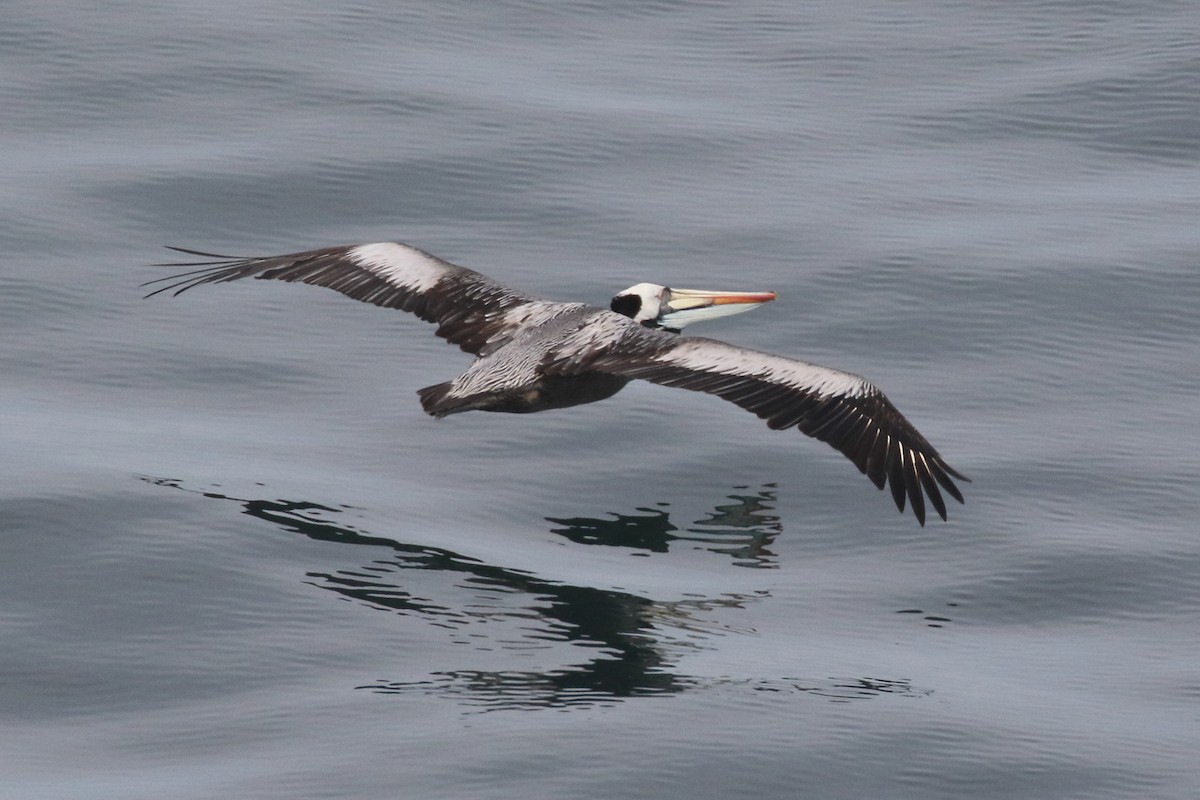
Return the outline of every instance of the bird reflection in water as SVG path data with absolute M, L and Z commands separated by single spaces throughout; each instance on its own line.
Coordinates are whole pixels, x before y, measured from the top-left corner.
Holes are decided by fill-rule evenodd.
M 733 556 L 735 565 L 750 567 L 775 567 L 775 555 L 767 548 L 782 530 L 780 518 L 773 513 L 776 499 L 775 484 L 767 484 L 756 492 L 727 496 L 731 503 L 716 506 L 707 516 L 682 529 L 672 523 L 666 509 L 668 503 L 658 503 L 659 508 L 638 508 L 636 515 L 612 512 L 605 518 L 578 517 L 570 518 L 545 518 L 557 526 L 551 531 L 579 544 L 602 545 L 654 552 L 667 552 L 673 542 L 694 542 L 713 552 Z M 734 489 L 747 492 L 748 486 Z
M 377 681 L 356 688 L 387 694 L 426 693 L 451 697 L 481 710 L 556 708 L 612 704 L 631 697 L 670 694 L 720 684 L 760 691 L 804 692 L 846 701 L 885 694 L 918 694 L 903 680 L 870 678 L 758 681 L 688 676 L 673 669 L 672 655 L 731 629 L 711 619 L 715 608 L 741 608 L 768 595 L 766 591 L 662 602 L 619 590 L 564 584 L 518 569 L 490 564 L 439 547 L 406 543 L 371 534 L 338 517 L 350 510 L 302 501 L 243 499 L 212 491 L 191 490 L 172 479 L 144 477 L 145 481 L 241 504 L 243 513 L 315 540 L 383 549 L 389 552 L 355 569 L 306 573 L 307 583 L 370 607 L 423 618 L 432 625 L 458 632 L 487 621 L 520 622 L 524 642 L 503 641 L 505 650 L 562 641 L 587 653 L 587 659 L 546 670 L 450 670 L 433 672 L 417 681 Z M 773 566 L 768 545 L 781 529 L 778 517 L 773 515 L 774 487 L 770 485 L 758 491 L 728 496 L 735 502 L 716 506 L 708 516 L 681 530 L 663 509 L 638 509 L 639 514 L 611 514 L 605 518 L 552 519 L 554 532 L 576 542 L 663 552 L 675 541 L 694 541 L 712 551 L 733 556 L 737 565 Z M 472 590 L 475 602 L 454 607 L 406 590 L 403 570 L 433 570 L 459 576 L 455 586 Z M 469 635 L 455 640 L 479 645 L 478 639 Z

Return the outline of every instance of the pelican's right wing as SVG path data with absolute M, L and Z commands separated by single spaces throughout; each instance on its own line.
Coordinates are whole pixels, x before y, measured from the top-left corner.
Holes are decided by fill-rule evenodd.
M 924 524 L 926 495 L 941 518 L 946 519 L 946 508 L 939 486 L 961 503 L 963 498 L 953 479 L 970 480 L 952 468 L 878 388 L 858 375 L 698 337 L 686 337 L 644 328 L 612 314 L 574 333 L 542 366 L 547 374 L 573 374 L 597 371 L 720 396 L 761 417 L 773 429 L 796 427 L 802 432 L 827 443 L 845 455 L 881 489 L 888 483 L 897 508 L 904 511 L 906 496 L 919 523 Z
M 354 299 L 384 307 L 411 312 L 426 321 L 439 324 L 437 334 L 472 354 L 498 346 L 523 324 L 533 307 L 545 301 L 502 285 L 473 270 L 457 266 L 409 245 L 391 242 L 327 248 L 278 256 L 254 258 L 232 257 L 178 248 L 169 249 L 207 259 L 202 261 L 169 263 L 160 266 L 195 269 L 150 281 L 143 285 L 165 283 L 146 296 L 172 290 L 177 294 L 199 285 L 250 278 L 300 282 L 330 288 Z

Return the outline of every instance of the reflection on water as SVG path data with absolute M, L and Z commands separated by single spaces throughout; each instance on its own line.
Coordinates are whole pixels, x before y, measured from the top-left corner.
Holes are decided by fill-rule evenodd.
M 550 522 L 563 527 L 551 528 L 552 532 L 580 544 L 603 545 L 655 552 L 666 552 L 673 541 L 701 542 L 710 551 L 732 556 L 738 566 L 757 567 L 774 567 L 775 554 L 766 548 L 782 530 L 779 517 L 773 514 L 776 484 L 768 484 L 755 493 L 730 495 L 728 499 L 735 502 L 716 506 L 707 518 L 695 521 L 692 527 L 681 529 L 670 521 L 666 502 L 657 503 L 660 508 L 636 508 L 637 514 L 611 512 L 607 518 L 576 517 L 572 518 L 545 518 Z M 743 491 L 749 487 L 734 487 Z
M 487 621 L 519 621 L 520 641 L 491 639 L 490 644 L 503 649 L 536 648 L 550 642 L 569 644 L 587 655 L 579 661 L 540 671 L 451 670 L 431 672 L 424 681 L 375 681 L 357 688 L 388 694 L 420 692 L 461 698 L 467 704 L 488 709 L 548 708 L 612 703 L 628 697 L 674 693 L 704 687 L 743 687 L 755 691 L 803 692 L 843 700 L 897 693 L 920 695 L 906 681 L 874 678 L 817 679 L 783 678 L 769 681 L 688 676 L 673 669 L 673 659 L 707 639 L 732 630 L 712 619 L 713 608 L 739 608 L 768 596 L 766 590 L 747 595 L 727 594 L 712 598 L 660 601 L 617 590 L 572 585 L 544 579 L 527 571 L 490 564 L 439 547 L 406 543 L 360 530 L 340 517 L 347 510 L 305 501 L 239 499 L 216 492 L 191 490 L 172 479 L 142 478 L 154 484 L 191 491 L 208 498 L 240 503 L 243 513 L 315 540 L 372 547 L 371 560 L 355 569 L 306 573 L 307 583 L 369 607 L 418 616 L 439 627 L 459 632 Z M 770 566 L 774 556 L 765 548 L 780 531 L 779 518 L 770 514 L 774 493 L 767 487 L 757 493 L 732 495 L 706 518 L 681 531 L 661 509 L 637 509 L 638 514 L 613 514 L 605 518 L 552 519 L 553 531 L 575 542 L 629 547 L 663 553 L 677 539 L 717 545 L 711 551 L 733 555 L 740 566 Z M 435 571 L 459 577 L 453 586 L 471 589 L 471 602 L 454 605 L 417 594 L 405 586 L 407 570 Z M 455 640 L 480 646 L 477 634 Z
M 460 696 L 465 703 L 485 711 L 604 705 L 618 702 L 622 697 L 593 691 L 586 688 L 566 689 L 549 680 L 547 673 L 517 672 L 454 671 L 433 673 L 428 680 L 412 682 L 380 683 L 362 687 L 383 693 L 403 694 L 415 692 Z M 933 691 L 915 689 L 909 681 L 870 678 L 844 679 L 781 678 L 776 680 L 720 678 L 683 678 L 677 682 L 677 689 L 741 690 L 756 693 L 806 694 L 836 702 L 845 702 L 887 695 L 918 697 L 930 695 Z
M 902 609 L 897 611 L 898 614 L 918 616 L 922 618 L 930 628 L 942 628 L 953 620 L 944 614 L 936 614 L 928 613 L 921 609 L 913 609 Z M 957 608 L 958 602 L 948 602 L 945 604 L 947 608 Z
M 831 679 L 824 681 L 796 678 L 784 678 L 774 681 L 756 681 L 749 685 L 755 692 L 800 692 L 828 698 L 832 700 L 843 701 L 872 697 L 884 694 L 911 696 L 923 696 L 933 693 L 929 690 L 916 690 L 908 680 L 897 680 L 862 678 L 845 680 Z

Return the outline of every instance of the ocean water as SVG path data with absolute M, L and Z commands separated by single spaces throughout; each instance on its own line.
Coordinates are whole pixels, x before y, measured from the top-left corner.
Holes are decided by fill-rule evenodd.
M 1200 791 L 1200 323 L 1200 11 L 1180 2 L 646 3 L 293 3 L 5 4 L 0 52 L 0 798 L 1019 798 L 1195 798 Z M 421 412 L 414 391 L 457 375 L 470 361 L 418 320 L 306 286 L 246 281 L 142 300 L 168 244 L 251 256 L 394 238 L 542 296 L 600 303 L 633 282 L 779 292 L 779 300 L 751 314 L 705 324 L 702 334 L 859 373 L 875 381 L 970 483 L 964 505 L 920 528 L 833 450 L 706 396 L 637 383 L 604 403 L 530 416 L 467 414 L 436 422 Z

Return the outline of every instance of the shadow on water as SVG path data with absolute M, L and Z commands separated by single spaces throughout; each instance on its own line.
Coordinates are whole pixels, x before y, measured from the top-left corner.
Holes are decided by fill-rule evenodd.
M 630 697 L 670 694 L 707 687 L 730 686 L 757 692 L 805 693 L 843 701 L 888 694 L 925 695 L 905 681 L 873 678 L 821 679 L 782 678 L 771 680 L 688 676 L 673 670 L 672 656 L 731 630 L 707 617 L 716 608 L 740 608 L 770 595 L 765 591 L 661 602 L 622 591 L 550 581 L 523 570 L 489 564 L 439 547 L 401 542 L 366 532 L 337 517 L 348 510 L 305 501 L 242 499 L 211 491 L 190 489 L 173 479 L 142 477 L 144 481 L 242 505 L 243 513 L 314 540 L 387 550 L 387 558 L 375 558 L 358 568 L 306 573 L 307 583 L 369 607 L 423 618 L 434 626 L 455 630 L 489 620 L 520 621 L 524 643 L 504 642 L 506 649 L 557 642 L 575 646 L 589 654 L 585 660 L 542 671 L 453 670 L 432 672 L 422 681 L 377 681 L 357 688 L 383 694 L 425 693 L 456 698 L 481 710 L 559 708 L 614 703 Z M 717 505 L 708 517 L 681 529 L 672 523 L 667 510 L 639 508 L 637 514 L 614 513 L 605 518 L 550 519 L 553 532 L 574 542 L 664 552 L 673 541 L 697 541 L 713 552 L 730 555 L 742 566 L 772 567 L 774 555 L 766 548 L 782 528 L 773 514 L 773 485 L 754 493 L 729 495 L 733 503 Z M 454 608 L 406 590 L 406 570 L 434 571 L 460 576 L 459 587 L 473 590 L 472 602 Z

